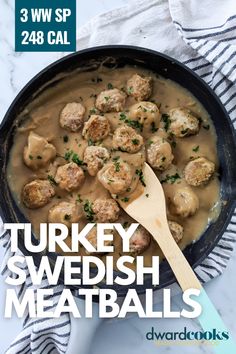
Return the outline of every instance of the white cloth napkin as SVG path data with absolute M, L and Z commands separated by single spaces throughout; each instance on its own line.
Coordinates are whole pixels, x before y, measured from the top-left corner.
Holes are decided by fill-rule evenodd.
M 77 50 L 94 46 L 109 44 L 125 44 L 136 45 L 153 49 L 163 52 L 181 61 L 187 65 L 203 78 L 215 91 L 219 96 L 229 113 L 233 123 L 236 124 L 236 91 L 235 87 L 236 73 L 236 13 L 235 0 L 206 0 L 200 5 L 198 0 L 150 0 L 146 1 L 140 0 L 131 0 L 127 6 L 104 14 L 93 19 L 78 31 Z M 8 350 L 7 354 L 20 354 L 33 353 L 37 354 L 62 353 L 66 352 L 71 329 L 69 316 L 66 314 L 56 320 L 47 319 L 39 320 L 31 319 L 26 315 L 22 331 Z M 236 213 L 233 218 L 220 242 L 213 251 L 196 270 L 200 279 L 205 282 L 221 274 L 226 267 L 233 250 L 233 244 L 236 240 Z M 2 268 L 4 275 L 8 274 L 6 262 L 11 253 L 9 251 L 9 238 L 7 234 L 3 234 L 1 239 L 6 249 L 6 254 Z M 84 349 L 80 346 L 80 342 L 86 340 L 81 326 L 80 335 L 76 349 L 68 348 L 68 354 L 86 354 Z M 54 304 L 56 304 L 63 286 L 54 287 Z M 26 283 L 19 290 L 19 297 L 26 288 L 32 286 L 29 278 Z M 41 287 L 49 287 L 46 279 Z M 87 347 L 83 342 L 83 348 Z M 79 319 L 76 324 L 79 326 Z

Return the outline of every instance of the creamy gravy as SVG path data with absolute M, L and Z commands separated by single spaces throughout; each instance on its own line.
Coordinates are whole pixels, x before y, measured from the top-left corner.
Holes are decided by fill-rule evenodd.
M 15 136 L 7 172 L 8 183 L 15 199 L 20 208 L 33 225 L 36 235 L 39 231 L 39 223 L 46 222 L 49 209 L 60 201 L 76 201 L 79 195 L 84 200 L 88 199 L 92 201 L 101 197 L 110 197 L 109 192 L 101 185 L 97 179 L 86 174 L 86 181 L 78 191 L 71 193 L 66 193 L 58 189 L 55 197 L 43 208 L 32 210 L 25 207 L 21 200 L 21 190 L 26 183 L 36 178 L 45 178 L 49 175 L 54 176 L 57 166 L 66 163 L 62 157 L 58 157 L 48 167 L 35 172 L 26 167 L 23 161 L 23 150 L 26 145 L 29 132 L 33 131 L 49 140 L 56 147 L 58 156 L 64 156 L 67 151 L 72 150 L 82 159 L 87 143 L 82 137 L 81 131 L 72 133 L 62 129 L 59 124 L 59 115 L 66 103 L 75 101 L 80 102 L 86 107 L 85 121 L 89 118 L 90 111 L 95 105 L 95 95 L 106 89 L 109 83 L 119 89 L 125 86 L 128 79 L 135 73 L 147 76 L 152 76 L 154 84 L 153 93 L 149 101 L 155 101 L 162 114 L 167 112 L 172 108 L 185 106 L 190 109 L 203 120 L 200 132 L 196 135 L 184 138 L 175 138 L 176 146 L 172 149 L 175 157 L 173 171 L 177 171 L 181 176 L 184 167 L 192 157 L 203 156 L 215 163 L 217 171 L 218 163 L 216 145 L 216 136 L 213 124 L 204 108 L 189 92 L 174 82 L 157 76 L 153 73 L 140 68 L 130 67 L 115 69 L 102 68 L 96 72 L 78 73 L 69 76 L 59 83 L 41 94 L 31 102 L 19 118 L 20 123 Z M 209 223 L 213 221 L 218 217 L 220 206 L 220 190 L 219 181 L 216 174 L 205 187 L 192 187 L 200 200 L 200 208 L 194 216 L 186 218 L 175 217 L 171 216 L 171 220 L 179 222 L 184 228 L 184 236 L 179 245 L 183 249 L 188 245 L 199 238 Z M 122 152 L 113 152 L 112 156 L 120 155 L 122 159 L 131 163 L 134 168 L 139 168 L 144 161 L 145 157 L 143 150 L 135 154 L 130 154 Z M 143 253 L 146 265 L 150 265 L 151 255 L 161 255 L 160 249 L 152 239 L 150 247 Z M 178 188 L 185 184 L 184 180 L 171 184 L 163 183 L 165 194 L 167 198 Z M 113 132 L 122 123 L 119 119 L 120 113 L 105 113 L 111 124 Z M 116 235 L 115 240 L 115 259 L 122 255 L 120 237 Z M 118 222 L 133 222 L 123 211 Z M 130 96 L 126 102 L 126 109 L 137 102 Z M 107 147 L 111 146 L 112 137 L 110 136 L 103 141 L 103 146 Z M 164 137 L 168 136 L 161 124 L 158 134 Z M 158 177 L 163 178 L 164 173 L 157 173 Z M 199 145 L 198 152 L 192 151 Z M 87 222 L 84 218 L 82 226 Z M 79 254 L 84 254 L 83 249 Z

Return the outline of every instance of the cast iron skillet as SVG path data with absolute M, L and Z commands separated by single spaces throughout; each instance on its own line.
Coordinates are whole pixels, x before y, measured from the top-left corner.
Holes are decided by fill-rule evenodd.
M 189 69 L 177 61 L 163 54 L 142 48 L 127 46 L 107 46 L 93 48 L 74 53 L 52 64 L 42 71 L 31 80 L 18 95 L 8 110 L 0 127 L 0 142 L 1 146 L 0 157 L 0 188 L 1 198 L 0 205 L 1 215 L 4 222 L 28 222 L 17 207 L 9 190 L 6 177 L 6 168 L 9 157 L 9 152 L 13 143 L 13 139 L 16 125 L 16 117 L 31 100 L 33 95 L 37 95 L 39 89 L 44 90 L 48 87 L 55 85 L 62 79 L 54 78 L 59 73 L 69 73 L 76 69 L 85 70 L 95 70 L 102 63 L 109 67 L 129 65 L 137 65 L 149 69 L 166 78 L 170 78 L 189 90 L 204 106 L 213 120 L 218 138 L 217 146 L 220 163 L 221 192 L 222 200 L 226 201 L 223 206 L 218 220 L 209 226 L 198 242 L 191 245 L 185 249 L 184 254 L 193 268 L 197 267 L 207 256 L 222 236 L 229 222 L 235 206 L 236 188 L 236 166 L 235 162 L 236 142 L 233 126 L 226 111 L 217 97 L 205 82 Z M 160 266 L 160 286 L 155 289 L 166 287 L 173 283 L 175 278 L 168 264 L 165 260 Z M 128 287 L 122 286 L 113 286 L 119 296 L 123 296 L 129 288 L 135 288 L 140 294 L 144 292 L 146 288 L 152 288 L 151 279 L 148 275 L 143 286 L 137 286 L 135 283 Z M 21 237 L 19 247 L 26 256 L 30 254 L 25 248 Z M 39 264 L 41 254 L 35 254 L 34 258 L 35 264 Z M 57 254 L 48 254 L 53 263 Z M 107 287 L 105 283 L 99 287 Z M 36 242 L 34 235 L 31 239 Z M 63 281 L 63 272 L 60 279 Z

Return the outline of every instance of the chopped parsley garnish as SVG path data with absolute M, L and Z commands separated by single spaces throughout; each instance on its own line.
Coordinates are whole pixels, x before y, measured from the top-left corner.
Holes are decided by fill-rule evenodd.
M 113 158 L 113 160 L 114 162 L 119 160 L 120 158 L 120 156 L 117 156 Z
M 139 140 L 137 139 L 132 139 L 132 144 L 135 145 L 139 145 Z
M 127 91 L 130 96 L 133 92 L 133 87 L 129 87 L 127 90 Z
M 71 150 L 69 151 L 67 151 L 64 156 L 64 158 L 66 161 L 70 161 L 71 155 L 72 157 L 73 151 Z
M 126 113 L 120 113 L 120 120 L 124 120 L 128 117 L 124 114 Z
M 88 142 L 88 146 L 94 146 L 95 145 L 93 141 L 91 140 L 93 139 L 89 139 Z
M 94 216 L 95 214 L 92 208 L 92 203 L 88 200 L 86 200 L 83 207 L 84 209 L 85 214 L 86 212 L 86 216 L 87 220 L 91 221 L 90 222 L 94 221 Z
M 165 179 L 160 182 L 163 183 L 167 183 L 165 182 L 172 184 L 174 184 L 176 181 L 177 180 L 181 178 L 179 174 L 177 173 L 174 175 L 167 175 Z
M 158 131 L 158 129 L 155 124 L 155 122 L 152 122 L 151 125 L 151 132 L 154 133 Z
M 187 128 L 183 130 L 181 130 L 181 134 L 186 134 L 187 133 L 189 129 Z
M 129 126 L 133 128 L 138 129 L 142 132 L 143 130 L 143 123 L 142 125 L 139 121 L 128 119 L 127 117 L 124 113 L 120 113 L 120 118 L 118 118 Z
M 96 114 L 97 112 L 96 108 L 92 108 L 92 110 L 91 108 L 89 112 L 91 116 L 91 114 Z
M 152 140 L 148 140 L 147 144 L 149 145 L 149 146 L 153 144 L 153 141 Z
M 58 184 L 55 180 L 53 176 L 52 175 L 48 175 L 47 177 L 51 184 L 57 186 Z
M 139 177 L 139 179 L 143 186 L 146 187 L 146 184 L 144 178 L 143 171 L 142 170 L 138 170 L 137 168 L 136 173 L 136 175 L 140 176 Z
M 79 157 L 78 154 L 74 153 L 72 157 L 72 161 L 78 165 L 80 166 L 85 164 L 84 163 Z
M 148 198 L 149 196 L 149 194 L 144 195 Z
M 163 115 L 162 113 L 162 120 L 164 123 L 164 128 L 166 132 L 168 131 L 170 126 L 171 122 L 169 115 L 164 113 Z
M 75 163 L 80 166 L 85 164 L 84 163 L 79 157 L 78 154 L 73 151 L 74 150 L 70 150 L 66 152 L 64 156 L 64 159 L 69 162 L 70 160 L 74 162 Z
M 127 222 L 124 222 L 122 226 L 123 226 L 124 229 L 127 229 L 129 225 L 129 222 L 125 221 Z
M 107 87 L 109 90 L 113 89 L 113 85 L 110 83 L 108 83 Z
M 129 193 L 131 190 L 130 186 L 129 188 L 125 189 L 127 190 L 125 191 Z
M 66 135 L 64 135 L 63 138 L 64 143 L 67 143 L 69 141 L 69 137 Z
M 142 133 L 143 129 L 143 124 L 142 124 L 138 121 L 127 119 L 129 120 L 125 121 L 126 124 L 134 128 L 139 129 Z
M 84 201 L 82 200 L 80 194 L 79 193 L 77 196 L 76 202 L 81 203 Z
M 29 155 L 29 159 L 32 160 L 33 160 L 33 156 L 31 155 Z
M 127 197 L 125 197 L 120 200 L 123 202 L 128 202 L 129 200 L 129 198 Z
M 197 146 L 191 150 L 194 152 L 198 152 L 200 147 L 198 146 L 200 145 Z
M 173 148 L 176 148 L 177 144 L 175 141 L 172 141 L 171 144 Z
M 116 161 L 114 161 L 115 171 L 116 172 L 120 172 L 120 162 Z
M 107 103 L 110 99 L 110 96 L 105 96 L 104 98 L 106 101 Z
M 68 220 L 67 221 L 71 219 L 71 215 L 67 214 L 65 214 L 64 219 L 64 220 Z
M 205 130 L 209 130 L 210 129 L 210 125 L 208 123 L 207 125 L 203 125 L 203 127 Z

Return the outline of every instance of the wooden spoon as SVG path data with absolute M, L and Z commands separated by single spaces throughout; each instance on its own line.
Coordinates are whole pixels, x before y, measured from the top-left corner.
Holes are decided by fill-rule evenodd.
M 217 331 L 224 331 L 229 333 L 218 313 L 208 297 L 197 277 L 180 249 L 176 243 L 169 229 L 166 213 L 166 205 L 165 198 L 162 186 L 156 175 L 148 164 L 145 164 L 143 170 L 144 180 L 146 185 L 143 189 L 143 193 L 129 203 L 126 203 L 119 200 L 118 201 L 122 208 L 134 219 L 148 230 L 160 247 L 176 278 L 183 291 L 192 288 L 201 290 L 200 296 L 198 297 L 198 301 L 202 306 L 202 313 L 198 319 L 204 331 L 212 331 L 215 327 Z M 236 345 L 231 337 L 227 340 L 218 340 L 217 345 L 214 345 L 215 352 L 221 354 L 232 354 L 236 353 Z

